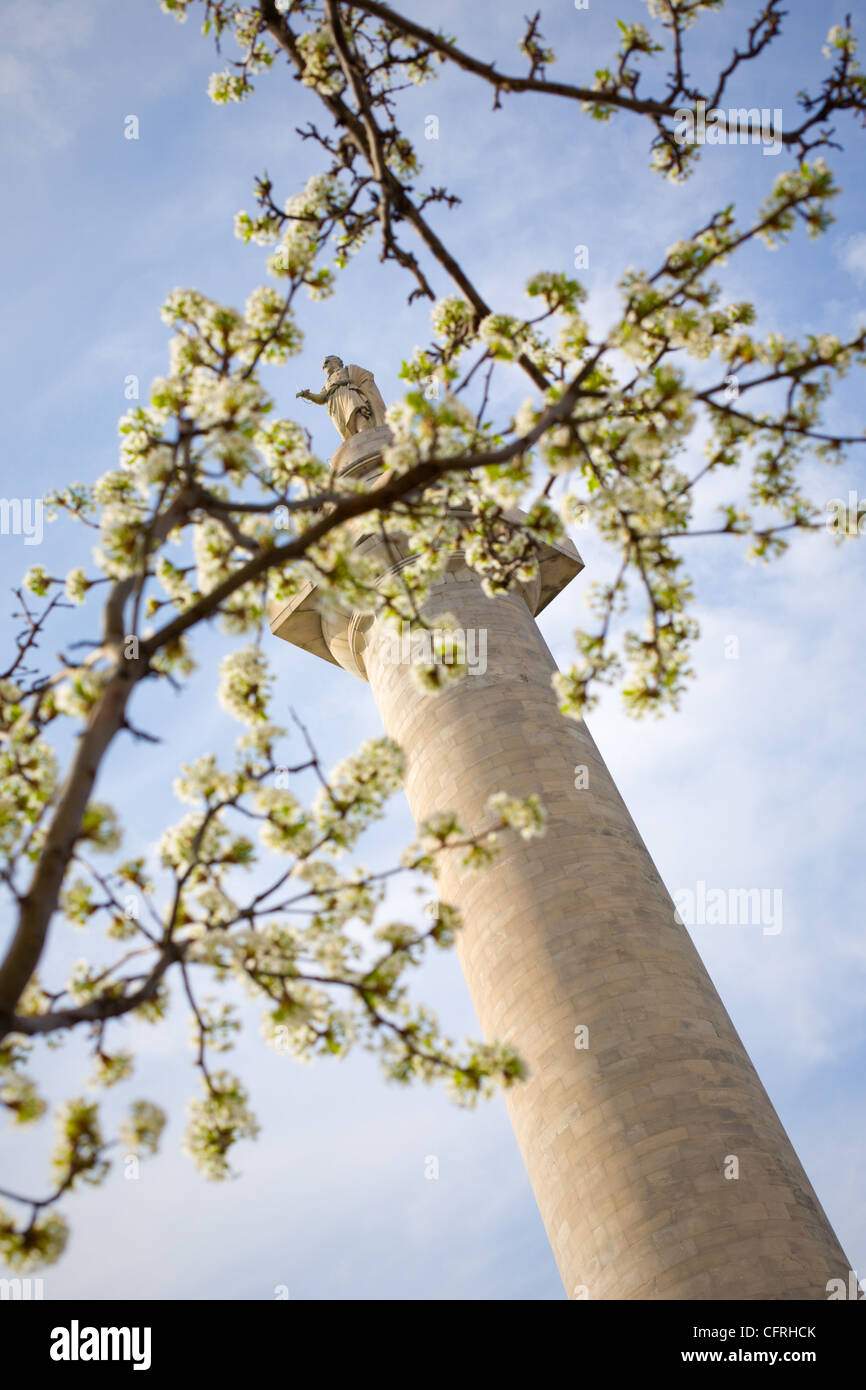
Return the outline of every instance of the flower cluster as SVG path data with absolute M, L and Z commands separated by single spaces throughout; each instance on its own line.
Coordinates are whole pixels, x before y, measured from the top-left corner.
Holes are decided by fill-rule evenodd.
M 232 1175 L 227 1156 L 233 1145 L 241 1139 L 257 1137 L 259 1130 L 255 1117 L 249 1108 L 247 1092 L 235 1076 L 225 1070 L 208 1078 L 204 1096 L 190 1102 L 188 1109 L 189 1120 L 183 1143 L 184 1150 L 191 1158 L 203 1176 L 212 1181 L 224 1180 Z

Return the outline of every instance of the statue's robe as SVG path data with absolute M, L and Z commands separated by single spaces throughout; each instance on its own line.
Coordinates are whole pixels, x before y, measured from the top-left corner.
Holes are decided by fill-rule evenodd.
M 330 373 L 326 380 L 327 407 L 329 414 L 342 438 L 346 439 L 361 431 L 384 424 L 386 407 L 371 372 L 355 364 L 349 364 Z

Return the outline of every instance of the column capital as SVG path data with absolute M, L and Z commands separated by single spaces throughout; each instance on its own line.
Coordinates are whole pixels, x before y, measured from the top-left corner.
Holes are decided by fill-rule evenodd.
M 346 670 L 366 680 L 360 637 L 373 620 L 372 615 L 330 604 L 323 610 L 318 601 L 318 586 L 309 581 L 287 602 L 275 604 L 269 614 L 270 627 L 274 635 Z M 538 569 L 533 580 L 516 586 L 531 614 L 536 617 L 583 568 L 583 562 L 571 540 L 567 538 L 561 543 L 538 543 Z M 383 468 L 383 451 L 393 436 L 387 425 L 360 432 L 344 441 L 331 458 L 330 467 L 334 477 L 372 478 Z M 382 576 L 413 561 L 407 554 L 395 563 L 382 553 Z M 456 551 L 449 562 L 448 571 L 453 573 L 467 568 L 463 551 Z M 378 537 L 368 535 L 359 538 L 359 548 L 374 550 L 382 547 Z M 520 510 L 512 509 L 505 512 L 505 517 L 517 521 L 525 516 Z

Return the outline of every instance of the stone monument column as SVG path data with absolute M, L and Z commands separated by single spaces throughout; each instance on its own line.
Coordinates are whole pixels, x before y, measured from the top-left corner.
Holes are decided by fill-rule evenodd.
M 569 1298 L 597 1299 L 825 1299 L 829 1279 L 847 1279 L 850 1267 L 775 1111 L 585 725 L 560 715 L 550 681 L 556 665 L 533 619 L 583 566 L 571 544 L 541 548 L 538 581 L 506 596 L 490 600 L 459 556 L 432 594 L 424 617 L 450 612 L 463 632 L 486 636 L 486 664 L 437 695 L 422 693 L 375 621 L 357 614 L 320 616 L 312 587 L 272 616 L 273 632 L 369 681 L 386 731 L 407 754 L 406 794 L 417 823 L 436 811 L 454 810 L 473 832 L 489 825 L 484 804 L 493 793 L 540 794 L 549 816 L 545 836 L 527 841 L 507 830 L 492 868 L 466 872 L 455 855 L 440 871 L 439 894 L 463 913 L 457 949 L 484 1036 L 513 1042 L 528 1065 L 531 1076 L 505 1093 L 513 1127 Z M 389 432 L 380 426 L 348 439 L 334 457 L 335 471 L 363 476 L 377 472 Z

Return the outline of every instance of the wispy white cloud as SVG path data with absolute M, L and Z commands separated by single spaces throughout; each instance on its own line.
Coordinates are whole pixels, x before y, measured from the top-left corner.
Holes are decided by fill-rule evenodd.
M 861 284 L 866 283 L 866 233 L 858 233 L 845 241 L 841 247 L 840 258 L 845 269 Z

